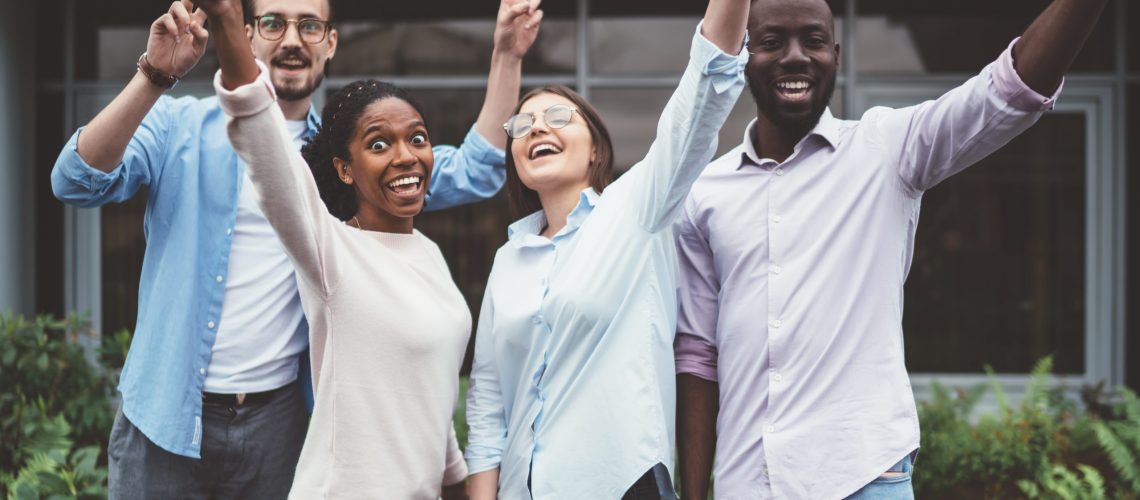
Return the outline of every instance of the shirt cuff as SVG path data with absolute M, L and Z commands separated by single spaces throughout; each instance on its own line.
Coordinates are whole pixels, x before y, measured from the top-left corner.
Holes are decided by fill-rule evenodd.
M 453 463 L 448 465 L 445 469 L 443 481 L 443 486 L 450 486 L 464 481 L 468 475 L 468 469 L 462 455 L 455 463 Z
M 1035 112 L 1052 109 L 1064 86 L 1064 80 L 1058 87 L 1052 96 L 1046 97 L 1028 87 L 1017 73 L 1014 64 L 1012 52 L 1020 37 L 1014 39 L 991 67 L 991 79 L 994 87 L 999 96 L 1013 107 L 1022 111 Z
M 676 374 L 689 374 L 709 381 L 717 382 L 717 349 L 699 337 L 690 334 L 678 333 L 675 338 L 674 346 L 676 369 Z
M 713 78 L 713 89 L 719 94 L 731 89 L 738 80 L 743 81 L 743 71 L 748 58 L 748 54 L 745 48 L 745 38 L 741 39 L 741 48 L 736 55 L 728 54 L 706 38 L 701 32 L 703 24 L 703 19 L 697 26 L 692 42 L 690 56 L 690 64 L 698 67 L 702 74 Z
M 276 95 L 272 84 L 269 79 L 267 67 L 260 60 L 255 60 L 259 70 L 259 75 L 255 81 L 238 87 L 232 90 L 225 89 L 222 84 L 221 69 L 215 74 L 214 83 L 215 91 L 219 98 L 219 102 L 226 114 L 235 117 L 243 117 L 253 115 L 262 111 L 276 102 Z
M 505 151 L 494 146 L 476 130 L 476 126 L 472 125 L 462 143 L 465 153 L 478 163 L 499 166 L 505 165 Z

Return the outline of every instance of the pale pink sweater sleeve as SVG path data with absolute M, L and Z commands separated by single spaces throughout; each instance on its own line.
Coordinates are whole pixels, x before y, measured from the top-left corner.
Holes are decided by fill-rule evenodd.
M 328 211 L 319 194 L 314 178 L 287 129 L 283 114 L 276 102 L 276 96 L 265 66 L 259 60 L 260 76 L 253 82 L 230 91 L 222 87 L 220 70 L 216 75 L 214 85 L 222 108 L 227 115 L 227 132 L 234 149 L 247 166 L 250 178 L 259 196 L 259 204 L 293 262 L 300 279 L 308 282 L 328 296 L 334 286 L 330 278 L 336 276 L 336 260 L 330 257 L 329 245 L 342 225 Z

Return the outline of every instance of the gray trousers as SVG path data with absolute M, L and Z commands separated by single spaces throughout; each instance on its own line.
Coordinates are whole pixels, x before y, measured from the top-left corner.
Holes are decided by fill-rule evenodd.
M 298 383 L 294 382 L 263 403 L 237 406 L 203 405 L 201 460 L 174 454 L 158 447 L 127 419 L 120 409 L 114 423 L 108 448 L 109 464 L 109 499 L 285 499 L 288 495 L 307 428 L 309 416 Z

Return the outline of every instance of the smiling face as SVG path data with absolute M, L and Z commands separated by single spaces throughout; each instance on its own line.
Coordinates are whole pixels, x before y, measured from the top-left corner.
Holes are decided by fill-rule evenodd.
M 410 233 L 412 229 L 412 218 L 423 210 L 425 191 L 429 184 L 434 160 L 429 137 L 422 117 L 411 104 L 397 97 L 385 97 L 366 106 L 357 121 L 355 130 L 347 145 L 349 159 L 335 158 L 333 163 L 342 181 L 354 187 L 357 203 L 357 216 L 362 227 L 370 230 L 401 233 Z
M 823 0 L 757 0 L 752 3 L 748 25 L 750 55 L 746 68 L 746 76 L 750 91 L 762 116 L 783 131 L 793 135 L 804 135 L 814 127 L 827 106 L 834 91 L 838 65 L 839 47 L 834 38 L 834 23 L 830 9 Z
M 295 23 L 289 23 L 282 39 L 270 41 L 261 36 L 254 27 L 247 27 L 254 55 L 269 66 L 271 80 L 280 99 L 287 101 L 307 99 L 322 82 L 327 61 L 335 55 L 338 35 L 335 29 L 331 30 L 321 43 L 311 44 L 302 41 Z M 286 20 L 295 20 L 310 18 L 328 21 L 330 14 L 329 0 L 257 0 L 253 5 L 253 16 L 275 14 Z
M 519 114 L 532 113 L 536 118 L 529 134 L 511 141 L 510 148 L 513 162 L 519 177 L 523 184 L 541 195 L 571 189 L 581 190 L 590 186 L 589 169 L 594 153 L 594 145 L 589 128 L 579 112 L 573 112 L 570 122 L 561 128 L 554 129 L 547 124 L 544 115 L 545 111 L 555 104 L 577 109 L 575 103 L 564 97 L 550 93 L 541 93 L 524 102 L 520 109 Z

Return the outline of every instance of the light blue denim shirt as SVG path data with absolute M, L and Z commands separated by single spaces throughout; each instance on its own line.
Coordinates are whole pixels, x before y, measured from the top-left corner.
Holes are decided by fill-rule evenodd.
M 246 168 L 232 149 L 226 134 L 224 116 L 216 98 L 160 98 L 130 141 L 121 164 L 107 174 L 92 167 L 79 156 L 76 147 L 81 128 L 69 139 L 52 171 L 52 189 L 59 200 L 84 208 L 129 200 L 143 186 L 149 188 L 143 225 L 147 242 L 139 287 L 138 315 L 133 342 L 118 385 L 123 397 L 123 414 L 158 446 L 182 456 L 199 457 L 201 430 L 201 393 L 222 309 L 225 287 L 214 278 L 227 271 L 239 193 Z M 440 209 L 492 197 L 505 181 L 504 154 L 471 129 L 460 147 L 440 146 L 433 148 L 435 163 L 427 209 Z M 317 114 L 311 109 L 307 119 L 310 136 L 320 127 Z
M 484 298 L 478 328 L 467 410 L 470 429 L 466 456 L 471 474 L 498 468 L 500 498 L 528 498 L 527 476 L 531 474 L 533 498 L 618 498 L 642 475 L 659 462 L 673 470 L 675 404 L 673 342 L 676 313 L 677 269 L 671 225 L 693 183 L 716 150 L 717 134 L 744 85 L 742 71 L 746 54 L 727 55 L 699 33 L 693 38 L 690 63 L 660 119 L 655 140 L 646 157 L 600 194 L 591 189 L 584 190 L 565 227 L 550 240 L 539 235 L 546 218 L 540 211 L 511 225 L 508 242 L 498 250 Z

